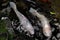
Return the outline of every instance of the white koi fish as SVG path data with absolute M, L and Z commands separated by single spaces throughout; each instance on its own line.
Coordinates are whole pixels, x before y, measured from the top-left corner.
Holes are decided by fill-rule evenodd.
M 29 12 L 33 14 L 33 15 L 38 17 L 41 22 L 43 29 L 43 31 L 44 35 L 48 37 L 49 35 L 50 37 L 52 32 L 51 31 L 51 27 L 50 27 L 48 19 L 43 15 L 37 12 L 35 9 L 31 8 L 30 8 Z
M 14 10 L 16 14 L 19 19 L 20 22 L 24 29 L 28 31 L 29 33 L 33 35 L 34 33 L 34 28 L 33 27 L 26 17 L 17 10 L 16 5 L 14 2 L 10 2 L 10 7 Z

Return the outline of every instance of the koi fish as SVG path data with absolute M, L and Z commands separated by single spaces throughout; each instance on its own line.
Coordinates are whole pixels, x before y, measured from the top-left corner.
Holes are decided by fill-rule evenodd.
M 51 27 L 50 27 L 48 19 L 43 15 L 37 12 L 35 9 L 31 8 L 30 8 L 29 12 L 33 14 L 33 15 L 38 17 L 41 22 L 43 29 L 43 31 L 44 35 L 48 37 L 49 35 L 50 37 L 52 32 L 51 31 Z
M 24 29 L 25 30 L 26 30 L 31 34 L 33 35 L 34 33 L 34 29 L 32 25 L 26 17 L 21 13 L 17 10 L 16 5 L 14 2 L 10 2 L 10 7 L 14 10 L 16 14 L 19 19 L 20 22 Z

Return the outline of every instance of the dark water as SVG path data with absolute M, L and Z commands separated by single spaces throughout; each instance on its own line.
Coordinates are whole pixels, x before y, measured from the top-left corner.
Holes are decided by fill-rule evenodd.
M 24 32 L 23 33 L 20 33 L 19 31 L 13 28 L 15 36 L 12 39 L 14 39 L 14 40 L 36 40 L 37 39 L 37 40 L 56 40 L 56 39 L 59 40 L 60 39 L 60 36 L 59 37 L 57 37 L 58 32 L 60 34 L 60 32 L 59 29 L 57 29 L 57 26 L 53 25 L 54 22 L 52 17 L 50 18 L 52 20 L 50 24 L 51 24 L 51 28 L 54 28 L 54 31 L 52 32 L 52 35 L 51 38 L 48 39 L 46 36 L 44 36 L 43 32 L 42 32 L 42 28 L 39 25 L 37 25 L 37 20 L 39 19 L 28 12 L 29 10 L 32 7 L 39 10 L 38 11 L 41 11 L 46 13 L 42 13 L 47 16 L 46 17 L 49 16 L 48 18 L 50 17 L 49 15 L 51 14 L 48 14 L 49 12 L 45 12 L 46 10 L 45 10 L 46 9 L 46 6 L 44 7 L 45 4 L 43 5 L 38 2 L 37 2 L 35 0 L 36 4 L 33 4 L 31 2 L 24 1 L 24 0 L 22 1 L 21 0 L 16 0 L 17 9 L 18 9 L 18 11 L 20 11 L 25 16 L 28 18 L 28 20 L 31 22 L 32 25 L 38 26 L 39 30 L 35 30 L 35 33 L 33 37 L 30 37 L 26 35 Z M 15 12 L 13 11 L 13 9 L 11 9 L 11 12 L 9 13 L 9 15 L 8 15 L 9 19 L 12 21 L 14 20 L 18 20 L 19 21 L 18 17 L 16 16 Z M 2 6 L 2 4 L 3 2 L 0 3 L 1 6 L 0 6 L 0 10 L 1 10 L 7 7 L 7 6 L 10 6 L 7 4 L 8 5 Z M 49 10 L 49 8 L 47 7 L 47 10 Z M 59 10 L 59 7 L 56 9 Z M 38 9 L 39 8 L 41 7 L 41 9 Z M 14 1 L 14 0 L 11 0 L 11 1 Z M 59 4 L 57 0 L 57 3 Z M 39 35 L 39 32 L 40 32 L 40 35 Z M 5 14 L 3 16 L 5 16 Z M 59 22 L 59 21 L 56 21 Z M 10 39 L 7 39 L 10 40 Z M 42 10 L 42 9 L 44 9 Z M 32 21 L 32 20 L 34 20 Z M 33 21 L 35 21 L 33 22 Z M 30 4 L 31 4 L 31 5 Z M 57 5 L 57 4 L 56 4 Z M 41 5 L 41 6 L 40 5 Z M 47 5 L 48 6 L 48 5 Z M 59 5 L 58 5 L 59 6 Z M 46 14 L 47 13 L 47 14 Z M 60 15 L 59 16 L 60 16 Z M 51 18 L 52 18 L 52 19 Z M 9 37 L 9 36 L 8 37 Z

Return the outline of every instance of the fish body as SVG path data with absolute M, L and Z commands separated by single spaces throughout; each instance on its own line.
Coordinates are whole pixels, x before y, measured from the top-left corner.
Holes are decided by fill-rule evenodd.
M 16 5 L 14 2 L 10 2 L 10 7 L 14 10 L 16 14 L 19 19 L 20 22 L 24 29 L 28 31 L 30 34 L 34 34 L 34 28 L 33 27 L 27 18 L 17 10 Z
M 31 8 L 30 8 L 29 12 L 33 14 L 33 15 L 38 17 L 41 22 L 43 29 L 43 31 L 44 35 L 48 37 L 49 36 L 51 36 L 51 29 L 48 19 L 43 15 L 38 13 L 35 9 Z

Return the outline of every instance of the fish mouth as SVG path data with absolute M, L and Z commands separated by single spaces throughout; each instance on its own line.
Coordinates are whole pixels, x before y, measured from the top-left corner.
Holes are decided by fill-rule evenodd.
M 31 31 L 31 34 L 34 35 L 34 33 L 35 32 Z
M 52 33 L 51 32 L 51 28 L 47 27 L 45 28 L 43 28 L 43 34 L 48 37 L 50 37 Z

